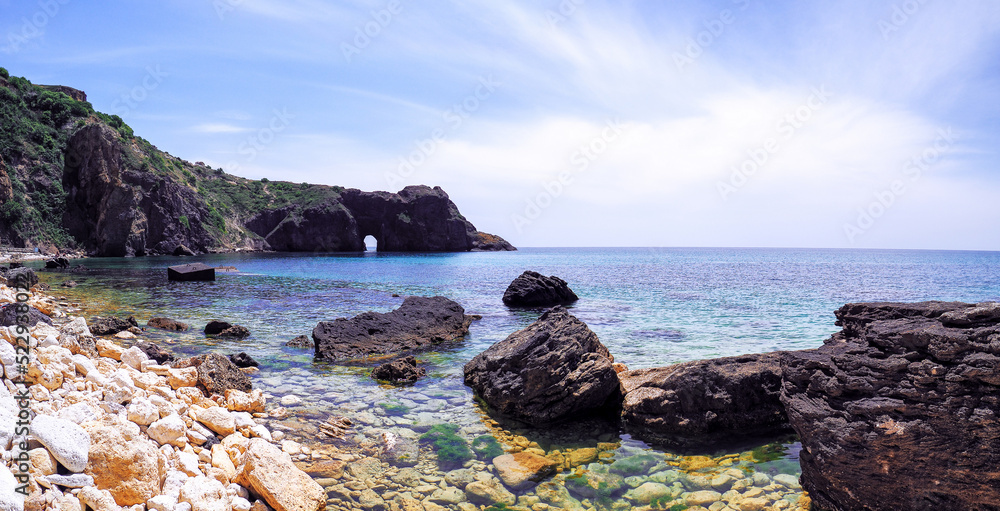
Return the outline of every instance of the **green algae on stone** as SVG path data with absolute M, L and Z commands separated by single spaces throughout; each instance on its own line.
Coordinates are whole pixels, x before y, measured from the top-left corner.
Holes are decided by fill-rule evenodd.
M 504 451 L 495 437 L 491 435 L 481 435 L 473 440 L 471 444 L 471 448 L 481 460 L 490 460 L 493 458 L 503 455 Z
M 438 424 L 433 426 L 425 433 L 420 436 L 420 442 L 430 443 L 438 458 L 438 463 L 443 466 L 454 465 L 460 465 L 474 457 L 467 442 L 457 434 L 459 427 L 453 424 Z
M 651 454 L 640 454 L 616 460 L 610 465 L 609 469 L 613 472 L 620 474 L 625 477 L 647 474 L 650 469 L 664 460 L 663 456 L 658 456 Z

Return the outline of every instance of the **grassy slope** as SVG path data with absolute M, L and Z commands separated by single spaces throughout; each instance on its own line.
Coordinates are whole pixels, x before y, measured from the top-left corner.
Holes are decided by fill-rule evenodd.
M 66 197 L 62 182 L 65 149 L 68 141 L 77 130 L 89 124 L 104 123 L 119 132 L 123 148 L 123 163 L 126 168 L 161 176 L 196 190 L 205 201 L 210 214 L 208 229 L 223 243 L 233 242 L 252 234 L 242 231 L 242 224 L 258 212 L 291 204 L 309 206 L 338 197 L 343 188 L 301 183 L 253 181 L 189 162 L 163 152 L 141 137 L 135 136 L 132 130 L 120 117 L 96 112 L 90 103 L 73 100 L 64 93 L 50 91 L 32 84 L 26 78 L 10 77 L 5 69 L 0 68 L 0 157 L 6 164 L 14 194 L 13 199 L 0 205 L 0 227 L 7 238 L 20 238 L 28 245 L 52 244 L 62 248 L 72 248 L 76 244 L 61 226 Z

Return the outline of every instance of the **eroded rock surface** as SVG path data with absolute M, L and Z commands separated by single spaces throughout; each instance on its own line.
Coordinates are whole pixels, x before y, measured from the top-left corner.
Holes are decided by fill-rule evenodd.
M 506 290 L 503 296 L 503 302 L 510 306 L 537 307 L 548 307 L 567 304 L 577 301 L 578 297 L 568 286 L 567 282 L 555 276 L 545 276 L 533 271 L 526 271 L 513 280 Z
M 334 361 L 340 361 L 429 349 L 441 343 L 460 339 L 468 334 L 469 324 L 479 316 L 467 315 L 461 305 L 444 297 L 420 297 L 412 296 L 406 298 L 399 308 L 387 313 L 367 312 L 351 318 L 339 318 L 333 321 L 321 321 L 313 330 L 316 358 Z
M 842 330 L 818 349 L 789 353 L 785 364 L 782 396 L 792 425 L 801 438 L 802 484 L 814 501 L 823 508 L 839 511 L 862 509 L 885 511 L 944 509 L 1000 510 L 1000 403 L 1000 305 L 927 302 L 910 304 L 880 303 L 847 304 L 835 313 Z
M 534 324 L 507 337 L 473 358 L 464 368 L 465 384 L 473 388 L 494 412 L 533 424 L 550 423 L 603 408 L 619 391 L 619 378 L 612 366 L 613 358 L 594 332 L 562 307 L 555 307 L 542 315 Z
M 768 353 L 695 361 L 657 368 L 628 371 L 619 375 L 625 395 L 622 410 L 622 418 L 630 429 L 643 436 L 676 444 L 698 444 L 732 440 L 737 437 L 776 434 L 789 430 L 789 426 L 780 397 L 782 373 L 781 368 L 782 353 Z

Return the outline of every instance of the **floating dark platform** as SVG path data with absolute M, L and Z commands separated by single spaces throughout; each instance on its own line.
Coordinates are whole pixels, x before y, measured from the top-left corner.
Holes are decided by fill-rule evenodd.
M 171 281 L 215 281 L 215 268 L 202 263 L 192 263 L 182 265 L 172 266 L 167 268 L 168 279 Z

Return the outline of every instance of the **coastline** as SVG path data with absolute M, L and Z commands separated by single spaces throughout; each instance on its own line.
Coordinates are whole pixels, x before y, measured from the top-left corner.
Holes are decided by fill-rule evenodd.
M 119 428 L 132 429 L 136 442 L 154 446 L 168 473 L 181 472 L 190 480 L 211 485 L 210 480 L 233 483 L 229 465 L 239 473 L 246 467 L 246 446 L 251 439 L 266 439 L 279 452 L 326 495 L 317 509 L 327 509 L 461 511 L 482 510 L 499 503 L 514 509 L 537 511 L 551 509 L 611 509 L 637 508 L 657 509 L 664 504 L 689 506 L 693 510 L 716 508 L 726 490 L 730 499 L 747 497 L 747 505 L 775 503 L 779 509 L 808 509 L 794 476 L 773 480 L 763 473 L 752 474 L 756 453 L 749 451 L 718 456 L 682 456 L 658 454 L 626 446 L 611 436 L 591 447 L 559 448 L 532 434 L 508 430 L 482 413 L 480 428 L 496 438 L 509 454 L 522 453 L 557 461 L 557 471 L 532 490 L 512 493 L 501 477 L 502 471 L 490 457 L 470 460 L 455 466 L 441 467 L 434 452 L 419 439 L 434 426 L 395 428 L 358 424 L 336 431 L 337 416 L 318 417 L 300 409 L 294 399 L 269 399 L 268 388 L 254 389 L 252 426 L 242 414 L 243 426 L 226 436 L 217 435 L 228 457 L 196 443 L 206 436 L 200 413 L 244 413 L 246 399 L 232 391 L 233 398 L 205 396 L 189 370 L 183 385 L 178 370 L 141 360 L 134 366 L 137 349 L 121 347 L 142 340 L 93 337 L 97 357 L 71 352 L 86 336 L 86 320 L 72 316 L 74 306 L 36 288 L 31 304 L 53 317 L 54 327 L 39 325 L 31 329 L 34 336 L 41 338 L 44 352 L 35 371 L 40 375 L 64 374 L 63 383 L 50 389 L 36 383 L 34 392 L 36 412 L 57 416 L 86 407 Z M 157 421 L 177 415 L 186 429 L 176 438 L 177 444 L 156 442 L 147 434 L 154 421 L 144 426 L 130 419 L 131 408 L 142 408 L 152 396 L 174 396 L 167 401 L 172 409 L 157 409 Z M 63 488 L 59 495 L 51 489 L 29 498 L 27 509 L 58 508 L 52 503 L 95 498 L 106 490 L 98 482 L 93 490 Z M 627 493 L 628 498 L 602 504 L 598 500 L 609 497 L 575 484 L 582 473 L 597 481 L 602 477 Z M 237 488 L 224 485 L 230 503 L 217 509 L 243 510 L 246 501 L 257 511 L 281 508 L 262 498 L 252 502 L 253 489 L 245 495 Z M 160 502 L 182 499 L 165 477 L 157 495 L 146 500 L 146 508 L 161 511 L 185 511 L 184 502 L 162 507 Z M 95 393 L 121 392 L 124 387 L 135 394 L 127 406 L 103 408 Z M 77 370 L 76 360 L 86 356 L 97 372 L 89 377 Z M 104 499 L 98 511 L 118 509 L 119 504 Z M 138 477 L 122 465 L 117 478 Z M 624 472 L 608 472 L 608 466 L 625 467 Z M 71 372 L 65 350 L 69 350 L 74 367 Z M 427 395 L 427 405 L 440 400 Z M 194 506 L 194 511 L 217 508 Z M 417 463 L 407 463 L 406 456 L 412 456 Z M 282 491 L 302 493 L 289 487 Z

